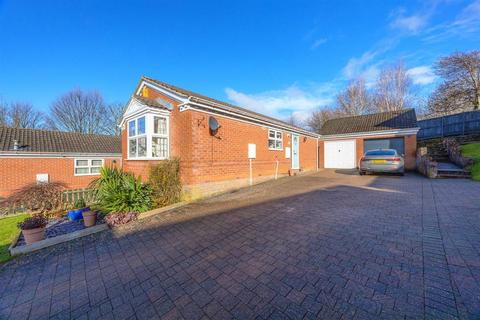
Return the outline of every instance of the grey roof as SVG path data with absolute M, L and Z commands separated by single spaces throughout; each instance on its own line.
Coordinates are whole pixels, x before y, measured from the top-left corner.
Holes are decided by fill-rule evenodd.
M 300 127 L 294 126 L 288 123 L 244 108 L 225 102 L 218 100 L 184 89 L 169 84 L 164 82 L 159 81 L 155 79 L 144 76 L 142 76 L 142 80 L 148 81 L 157 85 L 175 92 L 180 95 L 190 99 L 190 101 L 213 105 L 219 109 L 229 112 L 267 122 L 273 125 L 284 127 L 290 129 L 294 131 L 299 131 L 310 134 L 316 136 L 316 134 L 305 129 Z
M 90 153 L 95 154 L 121 154 L 121 138 L 117 136 L 86 134 L 66 132 L 16 128 L 6 127 L 0 127 L 0 152 L 10 152 L 14 151 L 14 145 L 16 140 L 19 147 L 17 152 L 42 153 L 79 153 L 86 154 Z
M 323 126 L 321 130 L 321 135 L 329 135 L 344 134 L 366 132 L 390 130 L 400 129 L 417 128 L 416 114 L 414 109 L 405 109 L 405 110 L 385 112 L 372 114 L 339 118 L 328 120 Z

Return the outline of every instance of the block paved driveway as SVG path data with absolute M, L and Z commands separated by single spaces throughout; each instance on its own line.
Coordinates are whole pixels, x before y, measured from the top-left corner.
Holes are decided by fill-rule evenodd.
M 133 224 L 124 229 L 106 232 L 16 259 L 0 268 L 0 319 L 98 319 L 178 319 L 254 319 L 315 319 L 480 319 L 480 183 L 464 180 L 428 180 L 416 175 L 401 177 L 364 177 L 326 171 L 312 175 L 283 179 L 190 205 L 161 216 Z

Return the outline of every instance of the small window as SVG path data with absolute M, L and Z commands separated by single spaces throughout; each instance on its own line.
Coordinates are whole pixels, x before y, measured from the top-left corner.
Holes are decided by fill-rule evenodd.
M 156 137 L 152 137 L 152 157 L 157 158 L 166 158 L 168 155 L 168 142 L 167 138 Z
M 268 146 L 270 150 L 282 150 L 283 148 L 283 135 L 281 131 L 269 129 L 268 134 Z
M 74 175 L 97 175 L 100 173 L 100 169 L 103 167 L 104 161 L 103 159 L 76 159 L 75 162 L 74 171 Z
M 160 134 L 165 135 L 167 134 L 166 119 L 167 118 L 155 117 L 154 118 L 154 134 Z
M 142 117 L 137 120 L 137 127 L 138 127 L 137 131 L 137 135 L 140 135 L 145 134 L 145 117 Z
M 136 122 L 137 121 L 133 120 L 129 122 L 128 127 L 128 132 L 130 137 L 135 136 L 136 134 Z

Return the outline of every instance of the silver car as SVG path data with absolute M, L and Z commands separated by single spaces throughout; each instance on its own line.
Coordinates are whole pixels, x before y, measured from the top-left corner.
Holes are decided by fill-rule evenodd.
M 360 159 L 359 166 L 359 174 L 363 175 L 367 173 L 373 173 L 377 172 L 386 173 L 397 173 L 403 175 L 404 173 L 404 160 L 403 155 L 401 155 L 394 149 L 374 149 L 366 152 L 364 156 Z

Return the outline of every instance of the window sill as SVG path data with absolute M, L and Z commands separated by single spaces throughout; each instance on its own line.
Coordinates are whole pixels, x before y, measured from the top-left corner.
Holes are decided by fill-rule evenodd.
M 89 173 L 87 174 L 74 174 L 74 176 L 80 176 L 78 177 L 83 176 L 98 176 L 101 174 L 99 173 Z
M 164 160 L 168 160 L 168 157 L 162 157 L 160 158 L 148 157 L 132 158 L 128 158 L 127 156 L 126 160 L 129 161 L 153 161 Z
M 283 148 L 279 149 L 269 148 L 269 151 L 283 151 Z

